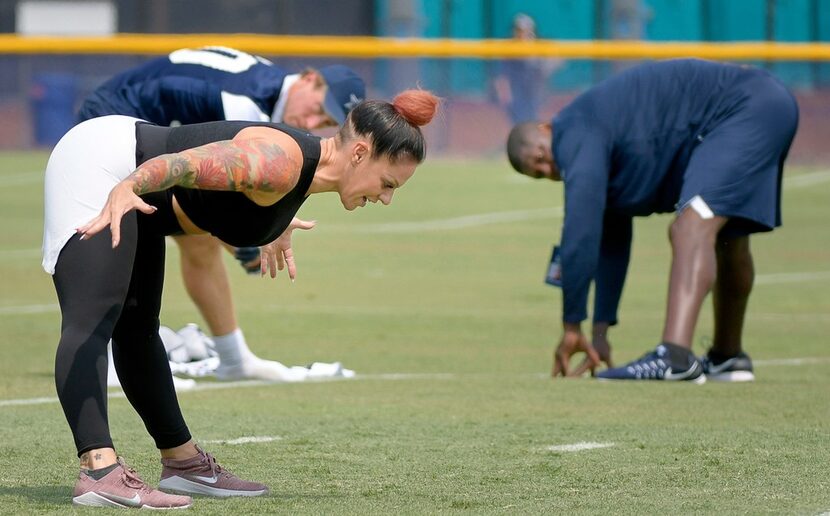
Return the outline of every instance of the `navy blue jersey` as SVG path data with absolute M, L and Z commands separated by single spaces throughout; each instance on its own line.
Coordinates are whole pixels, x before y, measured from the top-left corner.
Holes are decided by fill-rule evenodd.
M 110 114 L 128 115 L 160 125 L 187 124 L 223 120 L 276 121 L 273 116 L 287 73 L 263 58 L 225 47 L 207 47 L 199 49 L 182 49 L 115 76 L 96 89 L 85 101 L 79 112 L 79 121 Z
M 760 81 L 774 80 L 765 72 L 758 69 L 692 59 L 650 63 L 632 68 L 601 83 L 579 96 L 553 119 L 553 155 L 564 181 L 565 213 L 561 242 L 564 322 L 578 322 L 586 318 L 586 305 L 591 280 L 595 281 L 595 301 L 594 320 L 614 323 L 629 259 L 633 217 L 676 210 L 692 153 L 710 133 L 743 109 Z M 709 167 L 708 175 L 729 174 L 721 167 Z M 743 156 L 745 162 L 753 160 L 754 156 Z

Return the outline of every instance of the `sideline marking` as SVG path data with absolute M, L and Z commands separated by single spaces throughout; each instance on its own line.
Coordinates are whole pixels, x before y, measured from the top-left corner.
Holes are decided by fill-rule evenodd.
M 53 403 L 58 401 L 58 397 L 39 397 L 41 398 L 18 399 L 4 400 L 0 400 L 0 407 L 11 406 L 25 406 L 41 404 Z
M 402 380 L 445 380 L 457 378 L 458 375 L 451 373 L 390 373 L 388 374 L 358 374 L 352 378 L 337 377 L 327 378 L 311 379 L 301 382 L 268 382 L 260 380 L 245 380 L 226 382 L 199 382 L 194 387 L 176 391 L 180 395 L 203 391 L 282 385 L 291 385 L 299 383 L 308 384 L 344 381 L 367 380 L 397 381 Z M 0 408 L 11 406 L 26 406 L 60 402 L 57 397 L 39 397 L 32 398 L 0 400 Z M 118 399 L 126 397 L 122 390 L 112 390 L 107 395 L 108 399 Z
M 753 360 L 754 365 L 767 366 L 796 366 L 820 364 L 830 362 L 830 357 L 806 357 L 802 358 L 790 358 L 759 360 Z
M 217 444 L 236 445 L 254 443 L 266 443 L 281 440 L 284 438 L 280 436 L 247 436 L 234 439 L 224 439 L 206 440 L 200 441 L 206 444 Z
M 564 213 L 562 206 L 529 210 L 521 210 L 486 213 L 423 221 L 371 224 L 352 226 L 324 225 L 319 228 L 323 230 L 330 229 L 339 231 L 348 230 L 358 232 L 381 233 L 411 233 L 429 231 L 462 229 L 467 228 L 502 223 L 553 218 L 561 218 Z M 830 181 L 830 170 L 803 174 L 784 178 L 784 189 L 805 187 Z M 41 248 L 19 249 L 0 250 L 0 258 L 8 258 L 36 256 L 41 253 Z M 29 174 L 21 174 L 14 177 L 19 180 L 27 178 Z M 167 246 L 171 245 L 170 240 L 166 238 Z
M 0 315 L 10 315 L 35 314 L 53 312 L 59 311 L 59 304 L 42 304 L 40 305 L 26 305 L 18 306 L 0 307 Z
M 787 283 L 791 283 L 808 282 L 818 280 L 830 280 L 830 271 L 815 271 L 811 272 L 776 273 L 756 275 L 755 285 L 767 285 Z
M 405 222 L 370 224 L 353 227 L 353 231 L 377 233 L 410 233 L 443 230 L 453 230 L 502 223 L 562 217 L 564 210 L 560 207 L 529 210 L 522 210 L 494 212 L 415 222 Z
M 553 452 L 574 452 L 586 450 L 606 448 L 615 446 L 615 443 L 583 442 L 579 442 L 574 444 L 556 445 L 548 446 L 546 449 Z
M 212 381 L 198 383 L 192 388 L 177 391 L 177 395 L 184 395 L 195 392 L 215 390 L 282 385 L 308 384 L 332 382 L 364 380 L 395 381 L 418 380 L 453 380 L 464 377 L 485 376 L 493 376 L 486 373 L 467 373 L 463 374 L 449 373 L 380 373 L 378 374 L 358 374 L 352 378 L 337 377 L 312 379 L 301 382 L 269 382 L 258 380 L 245 380 L 226 382 L 216 382 Z M 789 358 L 758 360 L 752 362 L 757 366 L 799 366 L 820 364 L 830 362 L 830 357 L 801 357 L 799 358 Z M 39 397 L 35 398 L 12 399 L 0 400 L 0 407 L 25 406 L 53 403 L 59 402 L 58 397 Z M 548 380 L 550 375 L 543 373 L 532 373 L 526 374 L 520 373 L 514 376 L 532 376 L 541 379 Z M 108 393 L 108 399 L 120 399 L 126 397 L 122 391 L 114 390 Z

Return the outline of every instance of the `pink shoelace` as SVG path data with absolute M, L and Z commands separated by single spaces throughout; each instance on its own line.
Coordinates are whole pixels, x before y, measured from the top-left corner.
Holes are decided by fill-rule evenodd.
M 151 489 L 140 477 L 134 469 L 126 465 L 120 457 L 117 462 L 122 466 L 122 474 L 121 476 L 122 480 L 128 487 L 139 490 L 146 493 L 150 493 Z
M 217 477 L 220 475 L 226 476 L 230 476 L 232 474 L 220 465 L 218 463 L 215 458 L 210 453 L 202 451 L 203 455 L 202 462 L 207 464 L 210 469 L 213 476 Z

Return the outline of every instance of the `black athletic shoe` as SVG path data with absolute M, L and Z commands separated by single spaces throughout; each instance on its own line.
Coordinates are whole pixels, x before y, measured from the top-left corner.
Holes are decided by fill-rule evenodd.
M 754 380 L 754 376 L 752 362 L 749 356 L 741 351 L 738 355 L 718 362 L 712 359 L 708 353 L 700 359 L 704 372 L 708 379 L 715 381 L 730 382 L 749 382 Z
M 649 380 L 688 381 L 698 384 L 705 383 L 706 377 L 703 373 L 703 368 L 699 360 L 689 351 L 682 347 L 670 344 L 659 344 L 655 350 L 645 354 L 640 358 L 620 367 L 599 372 L 597 378 L 603 380 Z

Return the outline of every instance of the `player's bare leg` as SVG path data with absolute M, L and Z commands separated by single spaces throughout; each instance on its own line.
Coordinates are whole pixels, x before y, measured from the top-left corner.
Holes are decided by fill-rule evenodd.
M 596 376 L 603 380 L 657 380 L 686 381 L 696 384 L 706 383 L 705 366 L 691 351 L 694 331 L 703 301 L 715 283 L 717 272 L 717 261 L 715 247 L 719 231 L 726 222 L 726 218 L 712 215 L 709 209 L 706 217 L 702 216 L 693 205 L 681 212 L 672 224 L 669 231 L 673 255 L 671 268 L 666 317 L 662 341 L 654 350 L 623 366 L 599 372 Z
M 663 334 L 663 341 L 691 349 L 696 324 L 704 298 L 713 287 L 717 273 L 717 263 L 715 247 L 718 233 L 726 222 L 727 218 L 716 216 L 704 219 L 695 209 L 686 208 L 675 220 L 670 227 L 670 237 L 673 255 L 671 269 L 665 324 Z
M 742 351 L 742 333 L 748 301 L 754 279 L 754 267 L 750 249 L 748 236 L 726 238 L 722 236 L 718 238 L 716 250 L 718 267 L 718 274 L 713 291 L 714 325 L 714 340 L 713 345 L 701 360 L 707 378 L 718 381 L 737 382 L 754 381 L 754 374 L 751 358 Z
M 733 238 L 719 238 L 717 242 L 717 259 L 718 273 L 713 292 L 714 320 L 714 335 L 712 351 L 725 356 L 734 356 L 742 351 L 742 331 L 749 297 L 754 281 L 754 266 L 749 244 L 749 236 Z
M 209 235 L 188 235 L 173 237 L 180 248 L 182 275 L 185 287 L 189 295 L 199 310 L 212 335 L 226 335 L 237 329 L 237 324 L 228 274 L 222 259 L 222 246 L 219 240 Z
M 265 360 L 258 357 L 248 348 L 243 332 L 238 326 L 233 303 L 229 278 L 223 260 L 223 245 L 217 238 L 207 235 L 189 235 L 174 237 L 181 250 L 182 275 L 186 289 L 199 310 L 213 336 L 220 363 L 215 373 L 218 378 L 225 380 L 248 379 L 257 379 L 269 381 L 298 381 L 297 374 L 280 362 Z

